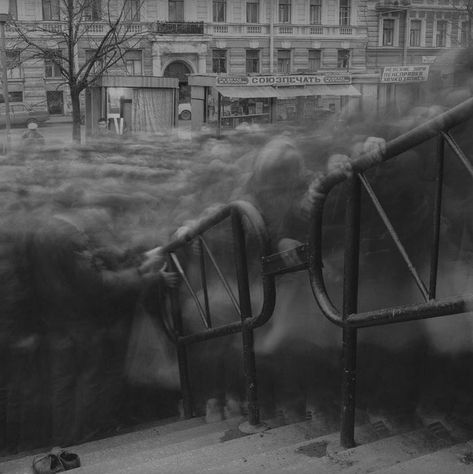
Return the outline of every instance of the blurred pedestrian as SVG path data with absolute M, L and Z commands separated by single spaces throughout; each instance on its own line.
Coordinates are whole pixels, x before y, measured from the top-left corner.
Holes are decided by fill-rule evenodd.
M 45 140 L 42 134 L 38 130 L 38 122 L 30 122 L 27 126 L 27 130 L 23 133 L 22 138 L 22 143 L 24 147 L 32 149 L 37 147 L 41 147 L 45 145 Z
M 103 247 L 111 242 L 111 217 L 105 209 L 95 208 L 59 208 L 40 223 L 34 235 L 33 258 L 35 286 L 38 295 L 39 307 L 46 328 L 49 350 L 52 443 L 66 446 L 95 436 L 107 415 L 102 409 L 111 410 L 110 400 L 104 400 L 103 394 L 111 392 L 103 385 L 117 382 L 110 373 L 104 378 L 106 357 L 116 350 L 115 346 L 105 342 L 104 334 L 109 330 L 111 309 L 118 308 L 126 302 L 126 307 L 131 312 L 143 287 L 160 281 L 159 271 L 146 267 L 140 272 L 138 264 L 124 265 L 111 263 L 109 258 L 103 257 Z M 116 319 L 124 316 L 122 309 L 115 314 Z M 122 348 L 125 353 L 126 347 L 125 340 Z

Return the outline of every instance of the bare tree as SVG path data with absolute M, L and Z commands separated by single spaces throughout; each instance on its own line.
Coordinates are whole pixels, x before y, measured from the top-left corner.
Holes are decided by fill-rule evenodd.
M 473 0 L 460 0 L 454 7 L 462 16 L 465 15 L 465 22 L 460 22 L 461 33 L 460 38 L 460 46 L 465 47 L 473 47 L 473 32 L 472 34 L 473 26 Z M 466 28 L 462 25 L 466 22 Z
M 52 20 L 48 22 L 27 22 L 12 19 L 9 24 L 17 34 L 18 45 L 14 48 L 21 50 L 22 60 L 33 59 L 41 59 L 50 63 L 59 71 L 64 83 L 68 86 L 71 99 L 73 126 L 72 134 L 75 141 L 80 141 L 81 107 L 80 94 L 113 67 L 125 66 L 124 57 L 126 50 L 135 48 L 147 35 L 141 31 L 141 25 L 136 22 L 140 20 L 140 11 L 143 1 L 123 0 L 50 0 L 47 4 L 46 17 Z M 84 61 L 79 61 L 79 50 L 87 51 Z

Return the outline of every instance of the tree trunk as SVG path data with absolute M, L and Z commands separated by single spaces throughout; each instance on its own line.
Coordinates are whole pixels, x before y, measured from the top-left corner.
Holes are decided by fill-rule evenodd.
M 72 137 L 74 142 L 81 143 L 81 120 L 80 97 L 80 92 L 71 87 L 70 93 L 71 95 L 72 117 Z

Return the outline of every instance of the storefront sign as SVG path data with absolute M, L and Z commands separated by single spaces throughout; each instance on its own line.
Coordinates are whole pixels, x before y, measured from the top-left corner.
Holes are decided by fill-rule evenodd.
M 283 75 L 261 76 L 221 76 L 217 77 L 216 84 L 218 85 L 235 86 L 239 85 L 262 86 L 300 86 L 324 84 L 351 84 L 351 75 L 348 73 L 326 73 L 328 74 L 305 75 Z
M 249 77 L 245 76 L 218 76 L 216 80 L 216 84 L 218 85 L 225 86 L 229 86 L 248 85 L 249 83 Z
M 429 67 L 428 65 L 424 65 L 420 66 L 399 66 L 385 67 L 381 79 L 381 83 L 416 82 L 425 81 L 428 79 Z
M 422 56 L 422 63 L 425 64 L 432 64 L 436 61 L 437 57 L 438 56 Z

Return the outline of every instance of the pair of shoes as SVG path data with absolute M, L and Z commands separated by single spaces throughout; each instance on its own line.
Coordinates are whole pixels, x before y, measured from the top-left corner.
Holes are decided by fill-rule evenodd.
M 33 460 L 33 472 L 36 474 L 50 474 L 62 472 L 80 467 L 80 459 L 78 455 L 61 449 L 62 448 L 53 448 L 50 453 L 36 456 Z

